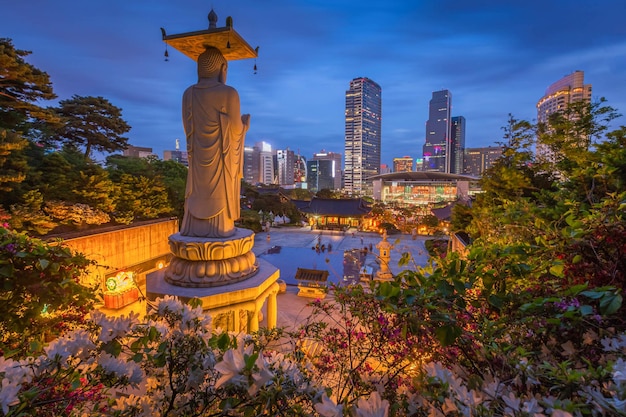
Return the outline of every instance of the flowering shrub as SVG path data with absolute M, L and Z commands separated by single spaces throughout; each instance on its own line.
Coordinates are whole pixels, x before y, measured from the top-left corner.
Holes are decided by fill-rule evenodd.
M 72 253 L 70 249 L 62 245 L 50 244 L 9 229 L 5 226 L 0 227 L 0 353 L 9 356 L 16 354 L 22 355 L 30 350 L 39 351 L 47 335 L 59 334 L 65 330 L 80 324 L 93 303 L 96 295 L 94 288 L 85 287 L 81 282 L 86 268 L 93 263 L 81 255 Z
M 97 225 L 107 223 L 110 221 L 110 216 L 101 210 L 93 208 L 86 204 L 76 203 L 71 203 L 59 201 L 50 201 L 46 203 L 45 212 L 52 218 L 60 223 L 81 226 L 85 224 L 90 225 Z

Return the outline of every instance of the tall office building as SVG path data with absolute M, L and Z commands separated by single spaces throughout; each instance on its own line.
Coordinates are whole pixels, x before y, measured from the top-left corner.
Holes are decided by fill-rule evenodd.
M 449 156 L 448 160 L 449 164 L 449 173 L 458 174 L 463 174 L 463 160 L 465 148 L 465 138 L 466 122 L 464 116 L 456 116 L 452 117 L 450 143 Z
M 547 88 L 544 95 L 537 103 L 537 119 L 540 124 L 546 122 L 551 114 L 557 112 L 564 110 L 570 104 L 578 101 L 591 102 L 592 85 L 584 83 L 584 71 L 575 71 L 552 84 Z M 536 154 L 538 158 L 554 162 L 555 156 L 552 150 L 547 146 L 539 141 L 536 146 Z
M 381 87 L 375 82 L 365 77 L 352 79 L 349 88 L 346 92 L 345 125 L 345 159 L 344 186 L 346 193 L 356 196 L 365 195 L 372 195 L 372 182 L 367 179 L 380 173 L 381 151 L 381 114 L 382 110 Z
M 332 182 L 328 188 L 332 190 L 340 190 L 342 187 L 342 157 L 341 153 L 329 152 L 323 150 L 313 155 L 312 161 L 330 161 L 329 169 L 330 169 L 329 175 L 332 179 Z
M 413 170 L 413 160 L 414 159 L 409 156 L 403 156 L 405 157 L 394 158 L 393 161 L 393 172 L 412 172 Z
M 274 162 L 272 152 L 271 145 L 265 142 L 258 142 L 252 147 L 244 147 L 244 167 L 243 172 L 244 180 L 252 185 L 260 183 L 269 185 L 275 183 Z
M 423 171 L 429 171 L 450 173 L 450 154 L 448 146 L 451 136 L 451 93 L 447 90 L 432 92 L 432 97 L 429 103 L 429 118 L 426 123 L 426 136 L 425 143 L 423 147 Z
M 295 176 L 296 156 L 293 150 L 285 149 L 287 150 L 277 150 L 276 153 L 275 166 L 277 170 L 278 185 L 289 187 L 295 185 Z
M 463 174 L 477 177 L 481 177 L 486 170 L 489 169 L 502 154 L 503 148 L 498 146 L 489 146 L 491 147 L 471 148 L 467 148 L 464 153 L 464 165 Z

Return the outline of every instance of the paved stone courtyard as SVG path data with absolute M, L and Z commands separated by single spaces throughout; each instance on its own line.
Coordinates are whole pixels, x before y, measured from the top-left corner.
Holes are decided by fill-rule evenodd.
M 361 232 L 350 230 L 346 232 L 309 230 L 309 228 L 272 228 L 269 233 L 261 232 L 256 234 L 253 252 L 281 270 L 281 279 L 289 283 L 294 283 L 293 276 L 297 267 L 321 269 L 328 269 L 330 273 L 329 280 L 339 282 L 342 274 L 341 265 L 344 250 L 368 248 L 372 245 L 374 255 L 370 254 L 366 259 L 366 264 L 374 265 L 378 251 L 375 246 L 382 240 L 382 235 L 375 233 Z M 410 235 L 389 235 L 388 240 L 394 247 L 391 251 L 390 269 L 395 274 L 404 269 L 412 269 L 426 264 L 428 256 L 424 246 L 425 236 L 418 236 L 414 241 Z M 307 304 L 313 299 L 297 296 L 298 287 L 290 284 L 284 293 L 280 293 L 277 298 L 277 323 L 278 327 L 294 328 L 309 316 Z M 120 310 L 106 310 L 107 313 L 119 315 L 134 311 L 145 315 L 146 307 L 145 302 L 136 302 Z M 409 252 L 414 261 L 405 267 L 399 267 L 398 262 L 403 252 Z M 284 252 L 289 252 L 289 256 L 277 257 L 267 254 L 268 250 L 277 247 L 285 248 Z M 332 245 L 332 250 L 319 253 L 312 249 L 319 242 L 325 246 Z M 265 326 L 267 318 L 263 317 L 260 325 Z M 332 258 L 332 263 L 326 260 Z

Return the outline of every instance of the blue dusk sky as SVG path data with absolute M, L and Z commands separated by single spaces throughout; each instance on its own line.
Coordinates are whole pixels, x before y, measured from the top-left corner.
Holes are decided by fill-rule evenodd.
M 33 52 L 26 60 L 50 75 L 58 99 L 69 99 L 72 95 L 103 96 L 123 110 L 123 117 L 133 128 L 128 134 L 131 145 L 151 147 L 161 158 L 164 150 L 173 150 L 177 137 L 185 148 L 180 113 L 181 96 L 185 88 L 197 81 L 195 62 L 169 47 L 169 62 L 164 61 L 165 45 L 161 39 L 161 26 L 170 34 L 207 29 L 211 7 L 219 16 L 218 26 L 224 26 L 226 17 L 232 15 L 235 29 L 252 47 L 259 46 L 258 71 L 254 74 L 254 59 L 230 62 L 228 82 L 240 92 L 242 112 L 251 114 L 251 125 L 245 144 L 268 141 L 274 149 L 291 149 L 308 158 L 322 150 L 344 153 L 344 119 L 345 93 L 352 78 L 368 77 L 382 86 L 382 162 L 390 165 L 392 158 L 406 155 L 421 159 L 431 92 L 448 88 L 452 95 L 452 116 L 464 116 L 467 122 L 466 147 L 492 146 L 501 139 L 509 113 L 520 119 L 535 120 L 535 104 L 551 83 L 576 70 L 585 71 L 585 82 L 593 85 L 593 99 L 603 97 L 621 113 L 626 113 L 626 1 L 622 0 L 423 0 L 382 1 L 358 0 L 185 0 L 181 1 L 149 0 L 0 0 L 1 21 L 0 36 L 11 38 L 16 48 Z M 626 125 L 623 116 L 614 125 Z

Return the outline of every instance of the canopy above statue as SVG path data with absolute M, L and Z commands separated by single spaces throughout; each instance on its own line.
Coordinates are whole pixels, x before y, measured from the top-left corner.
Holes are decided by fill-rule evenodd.
M 257 58 L 257 52 L 231 27 L 226 26 L 219 28 L 212 28 L 205 30 L 172 35 L 166 35 L 162 28 L 163 39 L 167 44 L 181 52 L 196 62 L 198 57 L 208 46 L 215 47 L 221 51 L 227 61 L 252 58 Z

